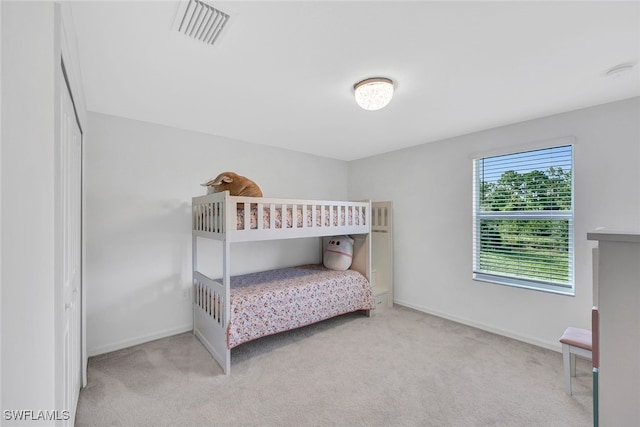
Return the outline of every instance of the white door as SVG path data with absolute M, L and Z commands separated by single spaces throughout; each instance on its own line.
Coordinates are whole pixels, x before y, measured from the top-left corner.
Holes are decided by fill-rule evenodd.
M 81 197 L 82 157 L 82 134 L 76 118 L 75 110 L 67 83 L 63 73 L 60 89 L 60 122 L 59 168 L 57 172 L 60 176 L 58 193 L 60 214 L 58 226 L 60 230 L 59 259 L 61 263 L 61 293 L 64 305 L 63 310 L 60 335 L 62 340 L 61 362 L 63 366 L 58 367 L 62 372 L 61 384 L 64 390 L 59 390 L 62 394 L 63 405 L 61 410 L 68 411 L 60 416 L 63 425 L 74 426 L 75 412 L 82 382 L 81 341 L 81 259 L 82 201 Z

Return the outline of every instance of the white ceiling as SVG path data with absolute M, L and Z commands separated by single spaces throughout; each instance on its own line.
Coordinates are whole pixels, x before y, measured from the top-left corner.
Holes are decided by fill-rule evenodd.
M 429 2 L 367 1 L 210 2 L 231 18 L 213 47 L 179 34 L 173 27 L 180 2 L 111 2 L 79 1 L 70 3 L 77 38 L 82 80 L 88 110 L 344 160 L 351 160 L 494 127 L 640 95 L 640 65 L 629 75 L 617 79 L 605 78 L 606 71 L 619 63 L 640 63 L 640 2 Z M 353 84 L 364 78 L 384 76 L 396 81 L 396 94 L 387 108 L 373 112 L 360 109 L 353 100 Z

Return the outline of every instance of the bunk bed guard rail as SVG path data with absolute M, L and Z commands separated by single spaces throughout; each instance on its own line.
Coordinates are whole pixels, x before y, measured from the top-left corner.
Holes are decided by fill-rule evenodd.
M 370 219 L 371 211 L 371 202 L 329 201 L 243 197 L 231 196 L 225 191 L 204 196 L 194 197 L 192 201 L 193 217 L 192 235 L 228 241 L 250 241 L 350 234 L 368 234 L 371 229 Z

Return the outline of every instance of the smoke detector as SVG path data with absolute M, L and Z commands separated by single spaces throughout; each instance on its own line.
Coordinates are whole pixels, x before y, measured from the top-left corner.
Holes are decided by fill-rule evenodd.
M 179 8 L 174 25 L 175 29 L 186 36 L 210 45 L 213 45 L 225 26 L 230 16 L 209 4 L 199 0 L 187 0 L 180 2 Z

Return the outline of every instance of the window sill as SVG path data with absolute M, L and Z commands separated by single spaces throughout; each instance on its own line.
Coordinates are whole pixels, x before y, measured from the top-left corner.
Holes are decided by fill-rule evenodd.
M 574 297 L 575 295 L 575 291 L 573 287 L 567 287 L 555 286 L 551 284 L 532 282 L 526 280 L 513 278 L 504 278 L 483 273 L 473 273 L 473 280 L 483 282 L 526 289 L 530 290 L 556 294 Z

